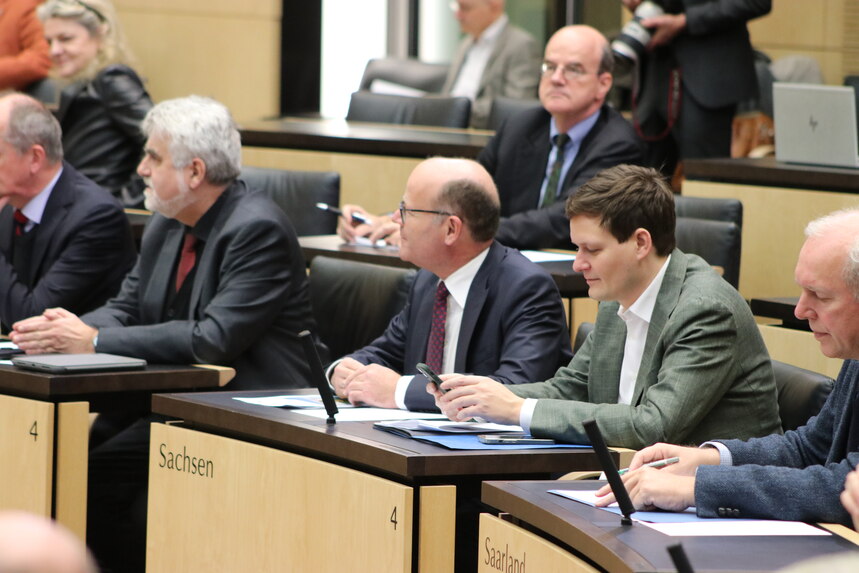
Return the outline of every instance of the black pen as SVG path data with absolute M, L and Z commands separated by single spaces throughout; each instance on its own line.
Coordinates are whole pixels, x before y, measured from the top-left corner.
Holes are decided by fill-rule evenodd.
M 343 216 L 342 210 L 336 207 L 327 204 L 325 203 L 319 202 L 315 204 L 317 208 L 333 213 L 339 216 Z M 353 222 L 361 223 L 366 224 L 369 222 L 366 216 L 360 213 L 353 212 L 351 216 Z

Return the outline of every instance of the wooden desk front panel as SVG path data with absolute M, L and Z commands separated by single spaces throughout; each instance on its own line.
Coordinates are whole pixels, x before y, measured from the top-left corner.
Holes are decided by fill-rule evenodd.
M 54 425 L 54 404 L 33 400 L 0 395 L 0 418 L 3 422 L 3 430 L 0 434 L 0 458 L 3 462 L 0 472 L 0 509 L 20 509 L 51 518 L 51 506 L 53 483 Z
M 489 514 L 481 514 L 478 554 L 478 573 L 496 573 L 500 571 L 538 571 L 542 573 L 589 573 L 598 571 L 586 562 L 544 539 L 517 526 Z
M 249 571 L 260 572 L 306 571 L 339 573 L 343 571 L 404 572 L 411 570 L 414 507 L 413 488 L 351 469 L 270 448 L 187 429 L 153 423 L 151 439 L 147 551 L 147 572 L 154 573 L 181 571 L 188 573 Z
M 787 297 L 798 296 L 799 292 L 794 280 L 794 270 L 799 251 L 804 241 L 804 229 L 808 222 L 818 217 L 839 209 L 859 206 L 859 195 L 808 190 L 687 180 L 683 183 L 683 194 L 690 196 L 739 199 L 743 204 L 744 213 L 739 291 L 746 298 Z

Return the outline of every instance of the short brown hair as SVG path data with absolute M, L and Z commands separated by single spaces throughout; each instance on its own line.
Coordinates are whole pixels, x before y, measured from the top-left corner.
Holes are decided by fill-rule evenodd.
M 566 202 L 566 214 L 569 219 L 577 215 L 595 216 L 601 218 L 601 226 L 606 229 L 621 243 L 631 238 L 637 228 L 644 228 L 650 233 L 657 255 L 666 256 L 676 247 L 675 232 L 676 218 L 673 193 L 662 175 L 656 169 L 623 164 L 603 170 L 581 186 Z
M 478 242 L 492 241 L 498 229 L 500 217 L 500 207 L 493 194 L 477 181 L 469 179 L 458 179 L 446 182 L 439 193 L 438 204 L 446 210 L 460 217 L 469 231 L 473 240 Z

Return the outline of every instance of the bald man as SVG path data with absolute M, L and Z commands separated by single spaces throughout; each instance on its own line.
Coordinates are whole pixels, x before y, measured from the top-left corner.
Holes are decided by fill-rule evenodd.
M 400 257 L 420 267 L 405 307 L 391 322 L 384 334 L 369 345 L 334 364 L 329 378 L 338 395 L 354 403 L 419 410 L 434 409 L 434 400 L 425 392 L 425 379 L 415 376 L 417 362 L 429 363 L 438 373 L 463 371 L 482 374 L 505 384 L 517 384 L 548 375 L 571 358 L 570 345 L 561 298 L 551 276 L 517 252 L 494 241 L 499 219 L 499 199 L 492 178 L 482 166 L 471 160 L 435 158 L 420 163 L 409 176 L 403 199 L 393 218 L 401 230 Z
M 0 571 L 19 573 L 97 573 L 98 570 L 84 543 L 62 526 L 46 518 L 20 511 L 7 511 L 0 513 Z
M 541 105 L 508 117 L 476 159 L 492 176 L 499 193 L 501 212 L 500 226 L 496 238 L 503 245 L 523 249 L 554 248 L 570 248 L 569 223 L 564 211 L 565 199 L 601 170 L 621 164 L 640 164 L 643 159 L 643 148 L 630 123 L 606 103 L 605 99 L 612 85 L 613 57 L 606 38 L 593 27 L 578 25 L 563 27 L 553 34 L 546 46 L 539 89 Z M 398 227 L 384 217 L 372 217 L 358 206 L 344 205 L 344 217 L 338 222 L 338 232 L 348 241 L 367 234 L 372 241 L 382 238 L 396 245 Z M 365 213 L 372 224 L 349 225 L 353 211 Z

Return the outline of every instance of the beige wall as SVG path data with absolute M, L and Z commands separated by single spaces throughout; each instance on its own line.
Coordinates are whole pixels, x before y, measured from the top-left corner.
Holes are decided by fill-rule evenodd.
M 137 58 L 139 71 L 147 80 L 147 86 L 155 102 L 192 93 L 213 97 L 229 107 L 238 121 L 277 115 L 279 110 L 280 34 L 281 0 L 114 0 L 129 43 Z

